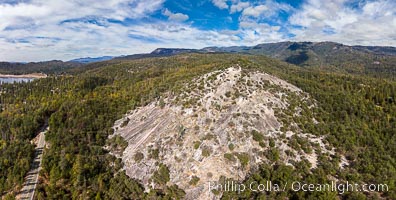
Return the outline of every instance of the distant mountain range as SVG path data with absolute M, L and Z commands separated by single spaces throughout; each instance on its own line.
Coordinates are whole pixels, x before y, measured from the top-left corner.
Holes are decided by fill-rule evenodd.
M 396 56 L 396 47 L 368 46 L 350 46 L 332 42 L 280 42 L 278 43 L 267 43 L 254 46 L 242 46 L 220 47 L 206 47 L 202 49 L 163 48 L 159 48 L 148 54 L 138 54 L 116 57 L 117 60 L 132 59 L 144 58 L 149 57 L 170 56 L 185 53 L 239 53 L 257 55 L 264 55 L 279 59 L 297 65 L 325 65 L 327 64 L 336 65 L 349 60 L 363 59 L 364 61 L 371 60 L 378 64 L 375 60 L 376 58 L 380 59 L 386 57 L 392 57 Z
M 71 60 L 68 62 L 74 62 L 86 64 L 89 63 L 98 62 L 110 60 L 114 58 L 113 56 L 101 56 L 103 57 L 90 58 L 92 57 L 80 58 Z
M 317 64 L 321 65 L 326 64 L 337 64 L 338 61 L 345 61 L 351 58 L 355 59 L 359 58 L 367 60 L 367 55 L 370 59 L 396 56 L 396 47 L 366 46 L 350 46 L 332 42 L 280 42 L 278 43 L 267 43 L 254 46 L 242 46 L 220 47 L 206 47 L 202 49 L 183 49 L 161 48 L 155 50 L 149 54 L 145 54 L 146 56 L 151 57 L 155 55 L 168 56 L 184 53 L 190 53 L 194 52 L 203 53 L 240 53 L 256 55 L 265 55 L 298 65 L 312 65 Z M 130 58 L 126 56 L 122 58 Z M 336 57 L 339 59 L 332 59 Z
M 122 56 L 113 58 L 116 60 L 124 60 L 139 59 L 144 58 L 159 57 L 170 56 L 185 53 L 202 53 L 202 50 L 197 49 L 193 49 L 175 48 L 157 48 L 157 49 L 151 52 L 152 53 L 141 54 L 137 54 Z
M 366 46 L 350 46 L 332 42 L 280 42 L 278 43 L 271 43 L 261 44 L 254 46 L 211 47 L 207 47 L 202 49 L 169 49 L 163 48 L 157 49 L 149 54 L 139 56 L 139 58 L 144 57 L 169 56 L 184 53 L 190 53 L 194 52 L 201 53 L 238 53 L 256 55 L 264 55 L 293 64 L 303 67 L 312 67 L 325 69 L 328 71 L 339 71 L 356 74 L 377 74 L 381 77 L 393 77 L 396 73 L 396 47 Z M 121 59 L 126 59 L 133 58 L 133 56 L 126 56 Z
M 156 57 L 163 57 L 187 53 L 235 53 L 255 55 L 264 55 L 293 64 L 303 67 L 316 67 L 332 71 L 339 71 L 357 74 L 371 74 L 374 72 L 382 76 L 392 76 L 396 74 L 396 47 L 368 46 L 350 46 L 332 42 L 279 42 L 277 43 L 267 43 L 254 46 L 209 47 L 198 49 L 172 48 L 158 48 L 150 53 L 142 54 L 136 54 L 116 57 L 108 56 L 93 58 L 90 57 L 74 59 L 67 62 L 57 61 L 51 61 L 35 63 L 14 63 L 0 62 L 0 73 L 11 73 L 38 72 L 49 73 L 60 72 L 72 68 L 87 64 L 111 60 L 129 60 Z

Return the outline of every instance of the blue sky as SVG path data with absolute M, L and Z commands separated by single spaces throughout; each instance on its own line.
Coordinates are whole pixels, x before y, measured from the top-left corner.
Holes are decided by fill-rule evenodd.
M 106 55 L 114 56 L 148 52 L 160 47 L 187 48 L 202 48 L 208 46 L 215 46 L 254 45 L 262 43 L 286 41 L 331 41 L 354 45 L 369 45 L 396 46 L 396 0 L 331 0 L 327 1 L 315 0 L 257 0 L 253 1 L 241 0 L 66 0 L 0 0 L 0 61 L 37 61 L 57 59 L 66 60 L 81 57 L 96 57 Z

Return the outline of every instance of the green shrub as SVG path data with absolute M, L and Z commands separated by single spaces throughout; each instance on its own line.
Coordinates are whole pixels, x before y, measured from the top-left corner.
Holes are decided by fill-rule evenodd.
M 201 143 L 200 141 L 195 141 L 193 142 L 194 148 L 194 149 L 198 149 L 200 147 Z
M 249 163 L 249 155 L 246 153 L 240 153 L 236 154 L 236 155 L 240 162 L 242 167 L 246 167 Z
M 189 182 L 190 185 L 194 185 L 194 186 L 199 182 L 200 178 L 196 176 L 192 176 L 191 180 Z
M 161 185 L 165 185 L 170 179 L 170 174 L 169 170 L 167 166 L 161 163 L 160 162 L 158 170 L 153 173 L 152 180 L 156 183 Z
M 159 158 L 159 149 L 150 149 L 149 152 L 149 157 L 150 159 L 154 159 L 158 160 Z
M 144 159 L 144 154 L 140 152 L 137 152 L 136 154 L 135 152 L 134 159 L 136 162 L 139 162 Z
M 209 157 L 211 153 L 211 151 L 209 147 L 204 147 L 202 150 L 202 156 L 207 157 Z
M 225 158 L 228 160 L 233 162 L 236 161 L 236 160 L 233 154 L 227 153 L 225 153 L 224 155 L 224 159 Z
M 266 147 L 266 143 L 262 141 L 261 142 L 260 140 L 259 145 L 264 148 Z
M 259 132 L 255 130 L 252 130 L 251 133 L 253 137 L 253 141 L 254 140 L 258 142 L 262 141 L 264 138 L 264 136 Z
M 233 151 L 235 149 L 235 145 L 232 143 L 231 142 L 228 146 L 229 150 Z
M 165 103 L 162 97 L 159 102 L 159 104 L 160 108 L 164 108 L 165 107 Z
M 275 142 L 273 138 L 270 138 L 269 143 L 270 148 L 271 147 L 275 147 Z
M 279 160 L 280 156 L 279 154 L 279 150 L 276 148 L 272 148 L 266 152 L 266 156 L 269 160 L 274 162 Z

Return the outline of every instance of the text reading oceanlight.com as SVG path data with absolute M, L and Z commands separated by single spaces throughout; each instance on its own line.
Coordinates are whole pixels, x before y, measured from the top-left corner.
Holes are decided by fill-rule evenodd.
M 313 192 L 317 191 L 319 192 L 323 191 L 324 192 L 328 191 L 333 192 L 338 192 L 339 194 L 343 194 L 346 192 L 385 192 L 389 190 L 388 184 L 365 184 L 352 183 L 346 182 L 340 183 L 333 181 L 329 183 L 321 184 L 317 184 L 305 183 L 296 181 L 291 183 L 278 184 L 270 181 L 267 181 L 263 183 L 253 182 L 247 185 L 242 183 L 238 183 L 233 181 L 227 181 L 223 183 L 209 182 L 208 183 L 209 192 L 210 191 L 214 190 L 226 192 L 235 192 L 240 193 L 249 190 L 255 192 L 281 192 L 291 190 L 296 192 L 300 191 L 309 192 Z

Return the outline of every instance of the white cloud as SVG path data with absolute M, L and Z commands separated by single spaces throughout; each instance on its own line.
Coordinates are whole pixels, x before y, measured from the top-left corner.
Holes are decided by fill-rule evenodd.
M 173 13 L 171 12 L 167 9 L 165 9 L 163 13 L 164 15 L 168 17 L 169 20 L 183 22 L 181 21 L 185 21 L 189 19 L 189 16 L 185 14 L 179 13 Z
M 190 23 L 178 23 L 189 19 L 188 15 L 181 13 L 174 13 L 163 7 L 164 0 L 87 0 L 83 1 L 71 0 L 60 1 L 56 0 L 31 0 L 16 4 L 7 4 L 0 0 L 0 25 L 0 60 L 17 61 L 34 61 L 56 59 L 66 60 L 79 57 L 110 55 L 122 55 L 149 52 L 159 47 L 178 47 L 199 48 L 210 46 L 256 45 L 260 43 L 290 40 L 286 34 L 292 33 L 296 36 L 292 40 L 303 41 L 333 41 L 347 44 L 380 45 L 396 46 L 396 2 L 388 0 L 369 1 L 364 3 L 357 9 L 345 6 L 346 0 L 338 0 L 327 2 L 316 0 L 307 0 L 297 10 L 288 5 L 269 0 L 261 3 L 249 3 L 238 0 L 214 0 L 219 8 L 226 9 L 231 13 L 240 13 L 238 30 L 201 30 Z M 169 21 L 151 20 L 139 20 L 162 10 L 163 15 L 168 17 Z M 293 13 L 287 22 L 279 22 L 278 16 L 281 11 Z M 108 19 L 123 21 L 115 24 Z M 232 21 L 232 17 L 226 19 Z
M 221 9 L 228 9 L 229 7 L 226 2 L 226 0 L 212 0 L 212 3 L 217 7 Z
M 244 8 L 241 14 L 240 19 L 242 21 L 246 19 L 253 18 L 256 20 L 267 18 L 267 19 L 272 17 L 274 21 L 278 20 L 277 17 L 281 11 L 286 12 L 293 12 L 294 9 L 289 5 L 284 3 L 279 3 L 272 0 L 269 0 L 262 3 L 254 5 L 250 5 L 250 6 Z
M 34 61 L 54 59 L 69 59 L 77 57 L 127 54 L 132 47 L 140 47 L 136 49 L 145 49 L 147 45 L 143 42 L 136 39 L 132 39 L 128 37 L 128 27 L 115 23 L 108 23 L 108 19 L 124 21 L 126 18 L 133 19 L 139 19 L 145 17 L 149 14 L 161 9 L 164 0 L 88 0 L 81 1 L 71 0 L 60 1 L 55 0 L 30 0 L 23 3 L 15 3 L 11 4 L 0 1 L 0 48 L 0 60 L 19 61 Z M 100 25 L 87 22 L 88 20 L 97 21 Z
M 104 18 L 109 18 L 118 20 L 122 20 L 126 18 L 140 18 L 161 8 L 164 0 L 112 0 L 108 1 L 104 0 L 86 0 L 82 1 L 68 0 L 63 1 L 53 0 L 32 0 L 28 3 L 8 4 L 2 4 L 0 1 L 0 18 L 1 16 L 0 26 L 1 30 L 9 25 L 28 20 L 38 25 L 42 24 L 55 23 L 63 20 L 86 17 L 87 16 L 100 16 Z
M 295 40 L 326 41 L 334 41 L 352 45 L 360 44 L 363 45 L 375 45 L 396 46 L 396 15 L 395 11 L 396 5 L 395 1 L 380 0 L 378 1 L 369 1 L 360 5 L 361 7 L 357 9 L 346 6 L 347 0 L 341 0 L 329 2 L 325 2 L 317 0 L 310 0 L 302 6 L 302 9 L 298 11 L 291 16 L 289 21 L 291 25 L 295 25 L 304 27 L 303 29 L 295 28 L 289 30 L 296 35 Z M 330 34 L 324 30 L 332 29 Z
M 265 11 L 269 10 L 267 6 L 265 5 L 257 5 L 259 6 L 249 7 L 243 10 L 242 15 L 245 16 L 249 16 L 258 17 Z
M 287 11 L 289 12 L 293 10 L 291 6 L 286 4 L 280 3 L 273 1 L 270 0 L 257 4 L 245 6 L 239 18 L 239 26 L 244 43 L 253 43 L 260 44 L 258 43 L 276 42 L 288 40 L 287 34 L 283 31 L 281 31 L 281 27 L 279 26 L 278 17 L 280 11 Z M 272 21 L 274 23 L 269 25 L 268 21 Z M 234 3 L 234 5 L 238 5 L 239 1 Z
M 251 20 L 249 21 L 244 21 L 240 22 L 241 34 L 244 38 L 244 42 L 251 43 L 256 43 L 254 44 L 262 43 L 275 42 L 284 41 L 287 39 L 283 34 L 279 32 L 280 27 L 278 26 L 272 26 L 266 23 L 258 23 L 255 21 Z
M 244 9 L 250 6 L 250 3 L 248 2 L 236 2 L 236 4 L 232 4 L 230 8 L 230 13 L 233 13 L 240 12 Z
M 0 31 L 0 60 L 13 61 L 36 61 L 58 59 L 67 60 L 80 57 L 94 56 L 112 55 L 116 56 L 146 52 L 149 52 L 159 47 L 190 48 L 200 48 L 217 45 L 223 46 L 238 45 L 242 44 L 236 32 L 232 33 L 225 33 L 207 30 L 200 30 L 191 26 L 191 24 L 174 23 L 157 21 L 146 23 L 132 23 L 127 26 L 117 23 L 111 23 L 103 18 L 90 17 L 89 19 L 97 20 L 101 24 L 88 23 L 85 21 L 77 20 L 64 23 L 58 23 L 70 17 L 64 17 L 55 20 L 54 17 L 44 23 L 33 20 L 34 24 L 31 28 L 24 27 L 21 29 L 9 29 Z M 20 42 L 20 40 L 25 40 L 28 42 Z M 202 40 L 202 35 L 207 38 Z
M 31 21 L 29 20 L 32 19 L 42 18 L 46 16 L 51 13 L 51 11 L 48 7 L 37 5 L 33 5 L 22 3 L 23 4 L 15 5 L 6 4 L 4 5 L 0 5 L 0 30 L 4 30 L 7 26 L 15 24 L 22 25 L 27 21 Z
M 159 47 L 175 47 L 202 48 L 208 46 L 254 45 L 258 43 L 272 41 L 281 38 L 281 34 L 277 33 L 273 27 L 257 24 L 249 28 L 245 27 L 235 31 L 227 31 L 201 30 L 189 24 L 156 21 L 148 22 L 137 21 L 139 22 L 126 25 L 109 22 L 108 18 L 122 21 L 128 18 L 137 19 L 146 17 L 151 13 L 162 10 L 164 15 L 168 16 L 169 20 L 182 21 L 188 17 L 181 13 L 174 13 L 162 7 L 163 0 L 139 0 L 127 1 L 115 0 L 92 4 L 93 0 L 81 2 L 73 1 L 65 1 L 61 2 L 54 0 L 33 0 L 29 3 L 12 5 L 0 4 L 1 19 L 5 18 L 8 20 L 0 20 L 0 60 L 17 61 L 36 61 L 58 59 L 67 60 L 80 57 L 111 55 L 117 56 L 151 51 Z

